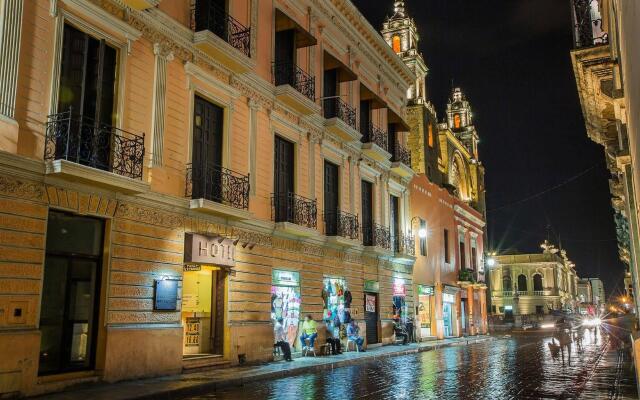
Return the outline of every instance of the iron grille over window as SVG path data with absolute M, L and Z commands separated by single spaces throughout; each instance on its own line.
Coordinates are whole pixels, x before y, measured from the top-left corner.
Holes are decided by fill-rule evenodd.
M 354 129 L 357 129 L 356 115 L 356 111 L 354 107 L 352 107 L 341 99 L 337 97 L 324 100 L 324 114 L 325 118 L 329 119 L 334 118 L 338 118 Z
M 339 236 L 355 240 L 359 239 L 359 225 L 358 216 L 353 214 L 338 210 L 333 212 L 325 212 L 324 216 L 325 224 L 325 234 L 328 236 Z
M 243 175 L 228 169 L 215 165 L 195 165 L 189 164 L 187 167 L 185 196 L 196 199 L 202 198 L 230 206 L 235 208 L 247 210 L 249 206 L 249 194 L 250 184 L 248 175 Z
M 312 200 L 290 192 L 285 194 L 272 194 L 272 219 L 276 222 L 288 222 L 311 228 L 317 228 L 317 204 L 316 200 Z
M 368 128 L 363 132 L 362 143 L 374 143 L 381 148 L 386 151 L 388 150 L 388 136 L 386 132 L 380 128 L 376 127 L 373 123 L 369 123 Z
M 68 111 L 48 116 L 46 127 L 44 157 L 44 161 L 64 160 L 102 170 L 111 172 L 134 179 L 142 179 L 144 154 L 144 134 L 138 135 L 98 122 L 91 118 L 80 115 L 73 115 L 71 107 Z
M 286 85 L 290 85 L 299 92 L 312 101 L 315 102 L 315 78 L 305 72 L 293 62 L 281 62 L 273 64 L 273 82 L 275 86 Z
M 391 250 L 391 240 L 390 233 L 390 229 L 375 223 L 368 225 L 363 225 L 363 244 L 366 246 L 375 246 L 380 247 L 384 249 Z
M 210 31 L 240 51 L 248 57 L 251 57 L 251 48 L 250 44 L 251 38 L 251 28 L 246 27 L 227 13 L 224 9 L 210 0 L 195 0 L 194 20 L 195 24 L 194 28 L 196 32 L 206 30 Z

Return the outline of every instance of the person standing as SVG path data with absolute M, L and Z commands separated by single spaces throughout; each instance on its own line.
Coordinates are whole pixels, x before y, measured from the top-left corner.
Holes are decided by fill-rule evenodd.
M 364 339 L 359 335 L 359 327 L 354 319 L 347 326 L 347 336 L 348 340 L 352 341 L 357 345 L 358 351 L 362 352 L 366 351 L 363 348 Z
M 285 361 L 293 361 L 291 355 L 291 351 L 290 346 L 286 338 L 285 332 L 283 324 L 283 318 L 281 317 L 276 320 L 274 327 L 275 344 L 280 347 L 283 353 Z
M 302 334 L 300 338 L 304 350 L 314 351 L 314 343 L 317 336 L 317 325 L 312 316 L 309 313 L 305 318 L 302 328 Z M 309 348 L 307 349 L 306 343 L 306 339 L 309 339 Z

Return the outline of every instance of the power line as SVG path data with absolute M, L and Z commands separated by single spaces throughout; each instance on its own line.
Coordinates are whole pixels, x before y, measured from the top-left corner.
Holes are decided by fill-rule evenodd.
M 509 203 L 487 211 L 487 213 L 491 213 L 510 207 L 521 204 L 544 195 L 550 192 L 560 188 L 574 181 L 590 172 L 600 165 L 602 163 L 596 163 L 590 167 L 558 184 L 534 194 L 526 197 L 522 199 Z

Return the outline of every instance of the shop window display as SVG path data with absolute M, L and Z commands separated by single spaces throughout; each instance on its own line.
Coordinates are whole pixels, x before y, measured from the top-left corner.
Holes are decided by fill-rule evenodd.
M 324 305 L 323 316 L 323 320 L 334 329 L 338 328 L 340 331 L 340 337 L 343 338 L 345 336 L 343 327 L 345 323 L 350 322 L 351 319 L 350 308 L 352 300 L 352 296 L 346 285 L 346 280 L 339 278 L 325 278 L 322 291 L 322 297 Z
M 299 283 L 299 275 L 295 272 L 274 270 L 273 275 L 273 285 L 271 289 L 271 319 L 275 322 L 278 318 L 282 318 L 285 334 L 288 342 L 292 347 L 296 342 L 300 317 L 300 307 L 301 301 Z

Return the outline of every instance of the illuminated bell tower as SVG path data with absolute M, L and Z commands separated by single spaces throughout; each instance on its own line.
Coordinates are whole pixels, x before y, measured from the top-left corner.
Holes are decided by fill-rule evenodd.
M 427 102 L 426 85 L 426 78 L 428 69 L 422 55 L 418 49 L 419 37 L 415 21 L 406 14 L 404 1 L 394 1 L 394 14 L 383 23 L 382 35 L 385 40 L 394 51 L 412 71 L 416 76 L 416 81 L 410 88 L 407 95 L 410 104 L 423 104 Z
M 460 88 L 454 88 L 451 97 L 448 102 L 447 107 L 447 124 L 449 128 L 469 151 L 474 159 L 478 160 L 478 144 L 479 138 L 476 130 L 473 124 L 473 114 L 469 103 Z

